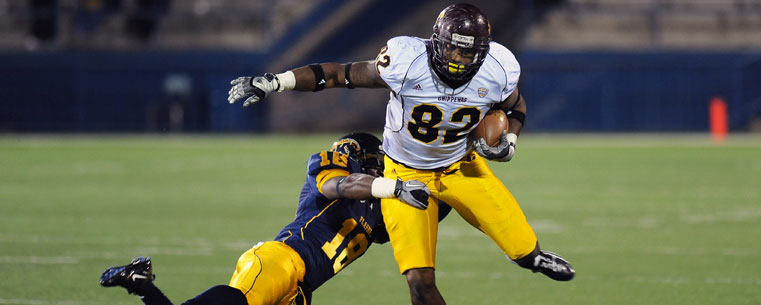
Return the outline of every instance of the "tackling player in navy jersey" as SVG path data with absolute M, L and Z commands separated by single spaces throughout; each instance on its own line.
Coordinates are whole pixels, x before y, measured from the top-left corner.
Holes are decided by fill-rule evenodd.
M 428 202 L 429 190 L 423 183 L 415 180 L 404 181 L 387 179 L 379 176 L 383 170 L 381 141 L 372 135 L 364 133 L 354 133 L 343 137 L 333 144 L 330 150 L 319 152 L 309 157 L 306 180 L 302 190 L 295 220 L 283 228 L 274 241 L 260 243 L 241 255 L 229 284 L 215 286 L 182 304 L 205 305 L 211 304 L 228 305 L 271 305 L 310 304 L 312 292 L 364 253 L 372 243 L 386 243 L 388 239 L 382 216 L 379 198 L 397 198 L 418 209 L 426 209 Z M 153 284 L 154 277 L 150 258 L 138 257 L 128 265 L 109 268 L 101 275 L 100 283 L 104 286 L 122 286 L 130 293 L 139 295 L 146 305 L 172 305 L 171 301 Z M 442 204 L 442 219 L 450 209 Z
M 259 77 L 241 77 L 232 81 L 228 99 L 231 104 L 242 99 L 244 106 L 260 101 L 272 93 L 288 90 L 317 91 L 327 88 L 384 88 L 390 90 L 383 136 L 386 178 L 419 179 L 431 190 L 430 202 L 444 201 L 453 208 L 469 223 L 492 239 L 510 260 L 522 267 L 560 281 L 568 281 L 574 277 L 575 271 L 567 261 L 558 255 L 540 248 L 538 239 L 514 196 L 491 170 L 486 160 L 508 162 L 514 157 L 518 137 L 525 121 L 527 104 L 518 88 L 520 65 L 509 49 L 491 39 L 490 23 L 483 12 L 472 4 L 457 3 L 447 7 L 437 16 L 430 39 L 400 35 L 389 39 L 375 59 L 344 64 L 332 63 L 313 64 L 277 74 L 267 73 Z M 413 304 L 446 304 L 435 285 L 435 265 L 438 222 L 438 205 L 432 204 L 425 210 L 414 209 L 394 198 L 382 199 L 382 211 L 400 273 L 407 278 Z M 492 108 L 507 113 L 509 126 L 495 146 L 490 146 L 482 139 L 468 141 L 468 135 Z

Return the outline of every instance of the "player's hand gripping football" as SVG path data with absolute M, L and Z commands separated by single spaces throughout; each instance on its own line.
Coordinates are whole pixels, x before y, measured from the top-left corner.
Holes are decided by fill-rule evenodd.
M 493 147 L 488 145 L 483 138 L 476 139 L 473 143 L 474 149 L 478 154 L 487 159 L 500 162 L 505 162 L 509 161 L 513 158 L 515 151 L 515 142 L 509 139 L 506 131 L 503 131 L 500 137 L 500 141 L 498 145 Z
M 423 182 L 416 180 L 403 181 L 398 178 L 396 184 L 394 195 L 402 201 L 418 209 L 427 209 L 430 191 Z
M 246 98 L 242 105 L 245 107 L 260 101 L 267 97 L 272 92 L 280 89 L 280 81 L 277 76 L 271 73 L 266 73 L 262 76 L 254 77 L 240 77 L 234 80 L 229 83 L 233 86 L 228 93 L 228 100 L 231 104 L 243 98 Z

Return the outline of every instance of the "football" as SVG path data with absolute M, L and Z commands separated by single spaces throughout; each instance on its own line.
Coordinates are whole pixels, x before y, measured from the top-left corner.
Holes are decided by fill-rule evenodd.
M 507 130 L 509 125 L 505 112 L 501 110 L 490 110 L 477 126 L 469 133 L 469 142 L 479 138 L 484 138 L 487 144 L 491 146 L 496 146 L 499 142 L 502 131 Z

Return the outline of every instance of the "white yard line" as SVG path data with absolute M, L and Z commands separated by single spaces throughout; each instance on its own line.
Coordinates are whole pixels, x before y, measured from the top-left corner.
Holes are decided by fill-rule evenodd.
M 599 216 L 583 218 L 581 222 L 583 226 L 606 228 L 631 228 L 652 229 L 660 227 L 665 224 L 670 224 L 676 222 L 691 225 L 698 225 L 718 223 L 736 223 L 753 222 L 761 220 L 761 208 L 751 207 L 739 207 L 728 210 L 719 212 L 692 212 L 680 213 L 672 216 L 656 215 L 650 215 L 633 218 L 615 218 Z
M 761 277 L 716 277 L 662 276 L 629 276 L 615 279 L 606 277 L 590 275 L 584 275 L 584 279 L 588 281 L 616 281 L 638 283 L 661 284 L 679 285 L 690 284 L 704 284 L 747 285 L 757 286 L 761 285 Z M 523 277 L 522 273 L 531 272 L 518 268 L 514 268 L 506 268 L 504 272 L 494 272 L 483 274 L 484 273 L 477 274 L 473 272 L 465 271 L 456 271 L 450 272 L 437 270 L 436 274 L 437 278 L 462 279 L 486 278 L 493 279 L 514 279 Z M 378 271 L 378 277 L 399 277 L 398 273 L 391 270 Z M 346 276 L 350 277 L 355 276 L 355 274 L 347 274 Z M 365 276 L 368 274 L 356 274 L 356 276 Z
M 101 302 L 95 301 L 69 300 L 46 300 L 24 299 L 8 299 L 0 298 L 0 304 L 4 304 L 31 305 L 123 305 L 128 305 L 126 304 L 134 305 L 136 302 L 121 302 L 105 301 Z
M 43 235 L 21 234 L 4 234 L 0 233 L 0 243 L 56 244 L 81 245 L 134 245 L 133 247 L 145 248 L 158 247 L 169 249 L 187 248 L 196 249 L 205 249 L 214 247 L 228 249 L 239 249 L 246 250 L 258 242 L 256 241 L 232 240 L 214 240 L 199 238 L 172 238 L 144 237 L 131 239 L 103 237 L 83 236 L 59 236 Z
M 761 135 L 749 133 L 735 134 L 730 136 L 726 141 L 719 143 L 714 143 L 708 133 L 685 133 L 663 134 L 634 133 L 586 134 L 581 133 L 559 134 L 548 133 L 546 134 L 527 134 L 521 138 L 521 142 L 524 147 L 540 148 L 567 147 L 585 148 L 590 147 L 714 147 L 718 148 L 725 147 L 761 147 Z
M 79 258 L 69 256 L 51 257 L 27 256 L 0 256 L 0 264 L 65 264 L 75 264 L 79 263 Z

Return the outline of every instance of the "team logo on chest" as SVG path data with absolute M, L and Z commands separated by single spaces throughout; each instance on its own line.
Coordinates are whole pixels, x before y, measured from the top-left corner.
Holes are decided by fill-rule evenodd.
M 485 88 L 478 88 L 478 96 L 482 98 L 486 96 L 487 95 L 489 90 Z

